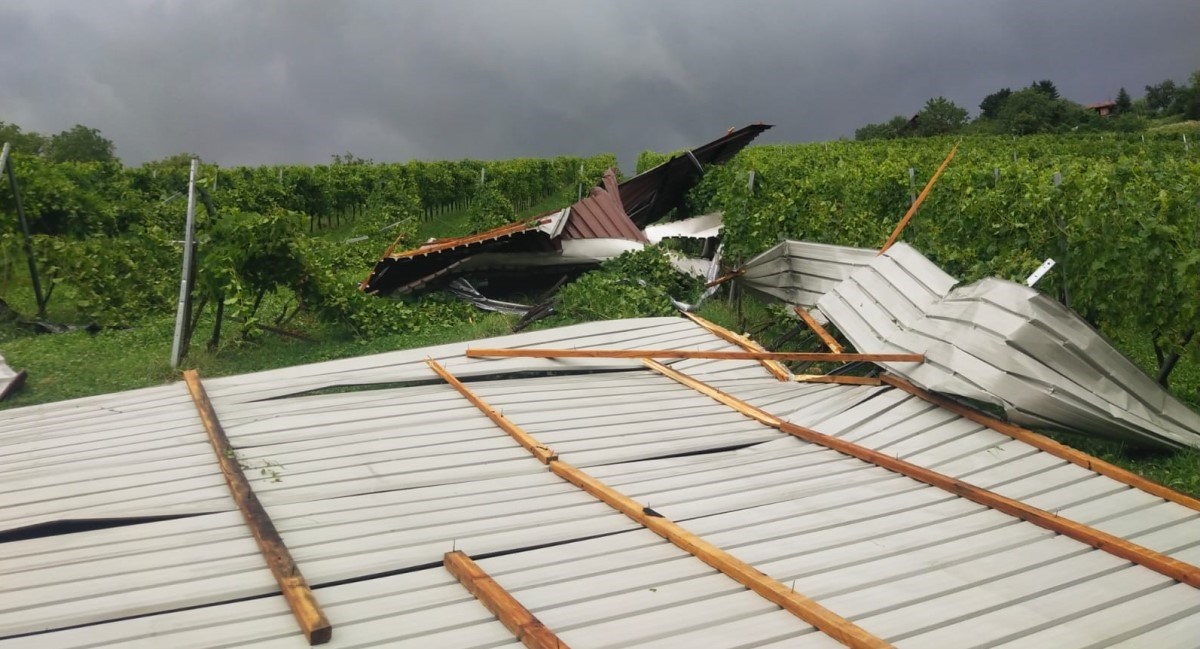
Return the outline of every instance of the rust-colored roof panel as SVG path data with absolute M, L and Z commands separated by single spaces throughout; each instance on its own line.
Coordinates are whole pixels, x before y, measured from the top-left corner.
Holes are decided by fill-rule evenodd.
M 616 238 L 642 242 L 647 242 L 645 236 L 626 214 L 622 204 L 614 171 L 610 169 L 604 175 L 600 185 L 592 189 L 590 195 L 573 205 L 562 235 L 562 239 Z
M 508 249 L 515 251 L 538 250 L 550 251 L 557 248 L 556 242 L 539 228 L 549 221 L 545 218 L 527 219 L 470 236 L 437 240 L 414 249 L 401 252 L 389 253 L 376 264 L 370 275 L 360 286 L 360 290 L 369 293 L 390 294 L 394 292 L 405 293 L 422 287 L 454 270 L 466 258 L 503 244 Z

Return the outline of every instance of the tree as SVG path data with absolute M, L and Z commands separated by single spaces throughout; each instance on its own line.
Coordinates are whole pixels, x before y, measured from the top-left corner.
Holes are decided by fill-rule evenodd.
M 1170 113 L 1183 115 L 1185 119 L 1200 119 L 1200 70 L 1192 73 L 1190 80 L 1191 84 L 1180 88 L 1171 106 Z
M 34 155 L 40 154 L 46 142 L 46 138 L 41 134 L 34 132 L 25 132 L 17 125 L 0 121 L 0 145 L 6 142 L 10 144 L 13 151 Z
M 98 129 L 86 127 L 78 124 L 70 129 L 50 137 L 45 148 L 45 155 L 51 160 L 57 162 L 73 161 L 82 162 L 102 162 L 117 161 L 114 153 L 115 147 L 113 142 L 103 137 Z
M 1012 94 L 1001 109 L 998 116 L 1005 132 L 1021 135 L 1053 131 L 1083 120 L 1083 111 L 1076 105 L 1065 100 L 1052 99 L 1045 91 L 1031 87 Z
M 855 140 L 888 139 L 895 139 L 903 136 L 908 120 L 902 116 L 896 116 L 887 122 L 874 124 L 869 124 L 856 130 L 855 135 Z
M 1179 90 L 1173 80 L 1168 79 L 1156 85 L 1149 85 L 1145 86 L 1146 93 L 1145 98 L 1149 109 L 1157 114 L 1165 113 L 1172 105 L 1178 96 Z
M 1129 113 L 1132 107 L 1132 101 L 1130 96 L 1127 92 L 1124 87 L 1121 87 L 1118 92 L 1115 102 L 1116 103 L 1115 110 L 1118 115 Z
M 936 135 L 951 133 L 960 129 L 966 124 L 968 112 L 944 97 L 939 96 L 928 100 L 922 110 L 918 114 L 914 133 L 919 136 Z
M 1036 81 L 1030 86 L 1030 88 L 1042 93 L 1051 99 L 1059 99 L 1060 95 L 1054 83 L 1051 80 L 1046 79 L 1042 80 Z
M 998 117 L 1000 110 L 1005 102 L 1013 92 L 1010 88 L 1002 88 L 1002 89 L 986 96 L 979 105 L 981 111 L 980 118 L 994 119 Z

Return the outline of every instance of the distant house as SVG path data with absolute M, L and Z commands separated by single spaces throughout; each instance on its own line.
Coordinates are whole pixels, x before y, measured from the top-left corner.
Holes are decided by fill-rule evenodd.
M 1095 111 L 1100 117 L 1108 117 L 1115 113 L 1116 102 L 1111 100 L 1106 100 L 1106 101 L 1090 104 L 1085 108 Z

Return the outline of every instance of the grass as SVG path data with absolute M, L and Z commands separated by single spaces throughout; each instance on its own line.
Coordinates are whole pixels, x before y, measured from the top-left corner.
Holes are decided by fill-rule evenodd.
M 169 359 L 174 330 L 174 311 L 147 317 L 128 329 L 106 329 L 94 334 L 81 330 L 56 335 L 34 335 L 10 323 L 0 323 L 0 351 L 12 368 L 29 372 L 25 386 L 0 404 L 0 410 L 161 384 L 177 379 L 180 373 L 171 369 Z M 196 369 L 204 376 L 221 376 L 506 334 L 511 332 L 513 317 L 480 312 L 473 320 L 430 332 L 383 335 L 369 340 L 359 339 L 337 326 L 300 315 L 289 327 L 317 340 L 310 342 L 263 332 L 251 339 L 242 339 L 237 323 L 226 320 L 222 346 L 210 352 L 204 347 L 213 322 L 209 315 L 201 318 L 182 369 Z M 22 267 L 14 267 L 0 284 L 0 291 L 11 308 L 19 313 L 33 314 L 37 306 Z M 420 238 L 457 236 L 469 233 L 466 209 L 439 214 L 421 224 Z M 576 190 L 572 185 L 518 212 L 521 218 L 559 208 L 574 200 Z M 78 322 L 79 318 L 65 299 L 51 299 L 47 317 L 52 322 Z M 317 236 L 338 242 L 350 236 L 355 224 L 345 220 L 339 226 L 322 230 Z M 283 307 L 282 298 L 274 294 L 265 300 L 260 313 L 275 313 Z

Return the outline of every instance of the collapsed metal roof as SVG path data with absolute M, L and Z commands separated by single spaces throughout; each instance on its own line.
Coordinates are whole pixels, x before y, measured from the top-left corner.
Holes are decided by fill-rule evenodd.
M 644 227 L 660 219 L 672 210 L 681 205 L 686 194 L 702 175 L 706 165 L 720 164 L 730 159 L 772 125 L 759 123 L 733 130 L 716 140 L 674 156 L 665 162 L 620 184 L 620 191 L 625 211 L 638 227 Z
M 927 361 L 920 364 L 883 364 L 890 370 L 928 389 L 1002 406 L 1011 419 L 1026 425 L 1064 429 L 1090 435 L 1095 434 L 1157 446 L 1200 448 L 1200 417 L 1151 379 L 1076 313 L 1032 288 L 993 277 L 964 286 L 907 244 L 898 243 L 881 256 L 878 251 L 787 241 L 749 261 L 739 281 L 755 290 L 807 308 L 815 306 L 863 353 L 907 352 L 924 353 Z
M 577 267 L 592 266 L 649 242 L 641 229 L 681 205 L 687 191 L 699 180 L 705 165 L 724 163 L 771 125 L 758 124 L 745 127 L 671 159 L 654 168 L 618 184 L 614 170 L 608 170 L 600 182 L 588 195 L 568 208 L 465 237 L 433 241 L 411 250 L 396 252 L 389 249 L 360 287 L 368 293 L 384 295 L 409 293 L 469 272 L 558 266 Z M 620 242 L 635 242 L 637 247 Z
M 754 361 L 682 360 L 670 367 L 748 404 L 740 410 L 628 359 L 469 359 L 458 343 L 204 381 L 213 405 L 254 488 L 334 627 L 329 647 L 395 644 L 456 647 L 519 646 L 512 633 L 441 565 L 447 551 L 463 551 L 567 646 L 839 647 L 839 642 L 554 473 L 422 362 L 433 356 L 497 412 L 588 475 L 691 533 L 694 542 L 722 548 L 783 589 L 811 599 L 864 632 L 898 647 L 1109 646 L 1193 647 L 1200 632 L 1200 591 L 1141 562 L 1159 556 L 1192 569 L 1200 560 L 1200 503 L 986 418 L 889 384 L 875 387 L 779 382 Z M 42 523 L 124 518 L 126 525 L 15 540 L 0 536 L 0 647 L 167 646 L 307 646 L 230 496 L 186 388 L 175 384 L 0 412 L 0 478 L 5 499 L 0 532 Z M 655 318 L 594 323 L 480 341 L 471 346 L 735 350 L 739 348 L 686 319 Z M 744 414 L 750 407 L 1048 513 L 1087 534 L 1108 535 L 1141 553 L 1132 560 L 815 442 L 805 441 Z

